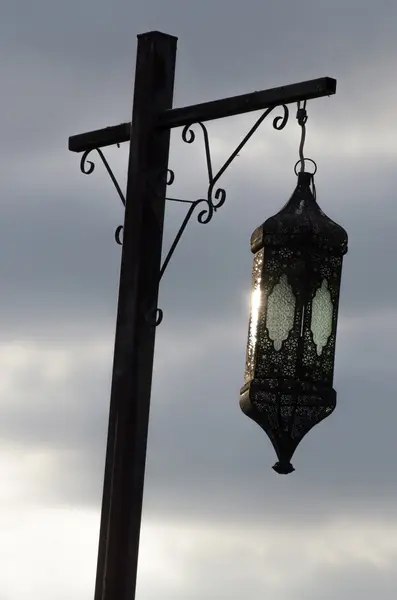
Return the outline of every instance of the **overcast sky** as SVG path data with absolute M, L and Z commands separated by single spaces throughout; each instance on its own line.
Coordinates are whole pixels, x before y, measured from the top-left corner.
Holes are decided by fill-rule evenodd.
M 294 165 L 298 157 L 299 129 L 293 115 L 283 132 L 264 124 L 221 181 L 228 190 L 227 202 L 208 226 L 192 221 L 162 282 L 160 302 L 165 314 L 157 338 L 137 600 L 262 600 L 393 600 L 397 590 L 397 475 L 396 452 L 397 250 L 397 110 L 396 106 L 397 4 L 394 0 L 281 0 L 277 2 L 221 0 L 116 0 L 2 0 L 0 12 L 1 90 L 0 185 L 1 199 L 0 238 L 0 600 L 88 600 L 93 598 L 121 247 L 113 241 L 113 232 L 122 221 L 122 206 L 100 163 L 90 177 L 79 173 L 79 156 L 67 152 L 68 136 L 130 120 L 137 34 L 155 29 L 178 36 L 175 107 L 329 75 L 338 79 L 337 95 L 309 102 L 306 154 L 318 162 L 317 193 L 320 206 L 349 232 L 349 251 L 344 265 L 334 384 L 338 393 L 338 410 L 305 438 L 294 456 L 295 473 L 284 478 L 273 473 L 274 450 L 263 432 L 240 412 L 238 401 L 243 378 L 252 256 L 249 249 L 250 232 L 285 203 L 295 187 Z M 200 136 L 193 146 L 184 146 L 179 130 L 173 131 L 170 164 L 177 176 L 169 194 L 193 200 L 205 194 L 205 159 Z M 221 165 L 256 119 L 253 114 L 209 124 L 215 166 Z M 125 187 L 129 145 L 105 151 L 121 183 Z M 169 246 L 183 218 L 185 207 L 171 204 L 167 208 L 165 248 Z

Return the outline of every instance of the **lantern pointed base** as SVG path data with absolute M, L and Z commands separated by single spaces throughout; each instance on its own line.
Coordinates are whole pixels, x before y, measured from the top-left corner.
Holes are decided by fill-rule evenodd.
M 278 460 L 272 469 L 279 474 L 290 474 L 295 470 L 290 462 L 298 445 L 306 434 L 316 425 L 332 413 L 336 405 L 336 392 L 329 386 L 321 385 L 311 382 L 287 379 L 252 379 L 246 383 L 240 392 L 240 407 L 244 413 L 261 427 L 268 436 L 275 450 Z
M 279 474 L 284 474 L 286 475 L 291 473 L 295 471 L 295 469 L 291 463 L 287 462 L 282 462 L 278 461 L 272 468 L 273 468 L 273 470 Z

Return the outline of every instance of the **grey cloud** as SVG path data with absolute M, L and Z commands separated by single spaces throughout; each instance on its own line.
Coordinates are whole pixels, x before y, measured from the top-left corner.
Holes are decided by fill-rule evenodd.
M 193 598 L 214 596 L 222 598 L 227 591 L 227 597 L 238 598 L 243 594 L 252 597 L 270 596 L 279 600 L 289 600 L 293 598 L 316 597 L 320 594 L 328 599 L 339 593 L 344 597 L 352 597 L 348 594 L 361 593 L 356 597 L 371 598 L 376 588 L 386 598 L 391 598 L 390 594 L 395 584 L 395 576 L 390 567 L 395 556 L 395 545 L 392 541 L 396 523 L 389 521 L 390 530 L 372 528 L 367 524 L 358 532 L 359 523 L 350 523 L 344 528 L 337 523 L 331 523 L 317 528 L 296 526 L 289 529 L 285 522 L 271 523 L 259 520 L 255 525 L 242 524 L 238 527 L 215 523 L 202 529 L 190 524 L 181 529 L 176 522 L 167 523 L 167 527 L 159 530 L 159 541 L 157 548 L 166 547 L 165 563 L 179 565 L 173 576 L 162 584 L 164 597 L 182 597 L 188 585 Z M 153 579 L 148 577 L 148 547 L 145 527 L 143 533 L 143 562 L 146 577 L 142 577 L 139 591 L 151 598 Z M 156 562 L 152 569 L 162 579 L 161 569 L 156 569 Z M 366 579 L 369 586 L 363 585 Z
M 75 180 L 70 195 L 57 194 L 56 186 L 51 186 L 51 196 L 24 188 L 3 213 L 0 229 L 4 250 L 0 263 L 2 286 L 2 335 L 7 337 L 9 329 L 17 336 L 30 336 L 30 330 L 42 337 L 61 335 L 65 327 L 82 332 L 99 328 L 111 332 L 114 326 L 120 254 L 120 250 L 113 241 L 113 230 L 122 220 L 122 206 L 109 182 L 98 175 L 101 188 L 95 197 L 74 196 Z M 269 164 L 269 173 L 263 181 L 246 178 L 240 173 L 224 185 L 228 190 L 228 200 L 209 225 L 201 226 L 193 219 L 179 246 L 162 283 L 160 300 L 168 318 L 173 322 L 191 319 L 216 320 L 220 310 L 230 311 L 231 319 L 246 319 L 245 298 L 249 291 L 252 256 L 249 250 L 249 237 L 254 228 L 264 219 L 278 210 L 292 192 L 295 182 L 286 169 L 287 180 L 274 181 Z M 350 251 L 345 261 L 341 308 L 342 314 L 353 315 L 360 311 L 370 312 L 394 306 L 394 281 L 392 276 L 394 255 L 393 194 L 393 175 L 380 165 L 376 175 L 364 179 L 358 167 L 354 173 L 328 166 L 326 179 L 322 174 L 317 186 L 320 204 L 327 213 L 346 227 L 350 238 Z M 164 253 L 168 248 L 185 214 L 183 208 L 169 206 Z M 205 185 L 194 196 L 189 184 L 180 186 L 184 197 L 196 197 L 205 192 Z M 80 177 L 83 192 L 89 193 L 88 178 Z M 94 188 L 99 184 L 92 178 Z
M 329 572 L 322 574 L 321 597 L 325 600 L 332 600 L 337 597 L 370 599 L 376 597 L 382 598 L 382 600 L 393 600 L 397 582 L 395 575 L 386 568 L 376 568 L 375 566 L 365 565 L 365 577 L 363 574 L 363 566 L 358 560 L 356 565 L 350 565 L 344 569 L 330 568 Z M 319 593 L 318 587 L 313 584 L 299 593 L 295 597 L 301 600 L 313 600 L 318 597 Z
M 5 63 L 4 74 L 8 84 L 5 99 L 10 105 L 10 113 L 17 111 L 17 126 L 7 127 L 13 120 L 7 120 L 4 134 L 9 146 L 13 139 L 24 139 L 18 148 L 20 153 L 33 142 L 35 149 L 47 134 L 54 144 L 64 144 L 58 136 L 64 129 L 67 134 L 78 132 L 79 127 L 93 128 L 129 119 L 135 54 L 135 33 L 155 28 L 180 36 L 175 104 L 184 104 L 247 91 L 324 75 L 337 76 L 341 86 L 332 105 L 346 114 L 345 100 L 351 103 L 349 117 L 371 118 L 375 107 L 366 105 L 369 97 L 383 107 L 391 103 L 387 94 L 379 95 L 378 79 L 390 86 L 391 57 L 393 50 L 393 24 L 397 11 L 392 3 L 385 3 L 372 10 L 356 0 L 347 6 L 342 1 L 330 4 L 307 1 L 297 4 L 289 3 L 287 11 L 284 4 L 253 2 L 249 11 L 239 3 L 228 4 L 228 20 L 222 2 L 213 2 L 209 13 L 200 3 L 150 1 L 150 5 L 112 6 L 97 2 L 93 11 L 89 5 L 74 1 L 66 4 L 41 0 L 32 7 L 29 2 L 4 2 L 0 41 L 13 69 Z M 359 18 L 363 11 L 371 17 L 367 19 Z M 16 69 L 21 73 L 17 78 L 13 74 Z M 132 23 L 139 24 L 139 29 L 132 28 Z
M 8 395 L 1 404 L 0 435 L 3 447 L 46 452 L 52 462 L 37 481 L 35 491 L 43 504 L 100 505 L 120 252 L 112 239 L 113 229 L 121 222 L 122 206 L 100 166 L 89 178 L 78 173 L 79 157 L 66 152 L 68 135 L 130 119 L 136 33 L 157 28 L 180 36 L 175 105 L 180 105 L 325 75 L 338 77 L 338 95 L 309 104 L 308 153 L 320 163 L 317 184 L 320 206 L 350 232 L 350 250 L 345 262 L 336 375 L 339 404 L 334 415 L 309 434 L 295 455 L 296 473 L 283 480 L 271 471 L 275 456 L 266 436 L 238 410 L 238 392 L 242 383 L 251 261 L 249 238 L 254 227 L 284 204 L 296 184 L 291 169 L 296 159 L 298 134 L 293 122 L 281 133 L 268 129 L 258 132 L 254 146 L 244 152 L 222 182 L 228 191 L 228 202 L 205 227 L 192 222 L 162 282 L 160 302 L 166 317 L 158 332 L 145 501 L 145 516 L 204 521 L 254 521 L 266 514 L 275 523 L 318 523 L 339 514 L 396 517 L 394 365 L 396 313 L 394 267 L 395 243 L 395 162 L 390 134 L 394 85 L 389 75 L 396 44 L 394 30 L 397 14 L 396 3 L 329 2 L 253 3 L 250 11 L 245 4 L 167 2 L 153 1 L 133 6 L 82 3 L 3 2 L 0 42 L 4 58 L 3 112 L 7 115 L 2 132 L 2 217 L 0 221 L 1 343 L 33 340 L 39 350 L 63 347 L 76 357 L 65 379 L 49 383 L 43 373 L 46 363 L 34 362 L 15 376 Z M 388 575 L 366 570 L 365 590 L 354 566 L 344 569 L 321 573 L 321 597 L 379 595 L 388 600 L 395 583 Z M 170 165 L 178 176 L 169 194 L 195 198 L 205 194 L 205 167 L 200 143 L 184 149 L 175 132 Z M 218 165 L 226 146 L 231 148 L 250 119 L 210 125 Z M 224 589 L 211 584 L 216 574 L 208 559 L 193 576 L 189 598 Z M 74 345 L 92 340 L 109 346 L 103 357 L 81 360 Z M 168 206 L 166 249 L 184 216 L 181 206 Z M 125 180 L 126 151 L 108 150 L 122 184 Z M 293 598 L 318 596 L 317 582 L 309 582 Z M 215 562 L 220 574 L 240 557 L 231 553 Z M 227 581 L 247 596 L 247 579 Z M 371 150 L 371 136 L 376 136 L 376 152 Z M 353 138 L 355 153 L 346 151 Z
M 98 2 L 94 7 L 73 0 L 68 5 L 41 0 L 33 7 L 27 2 L 14 3 L 10 0 L 4 4 L 3 11 L 7 18 L 3 22 L 2 40 L 12 46 L 16 38 L 25 49 L 45 52 L 50 47 L 53 56 L 64 66 L 73 61 L 86 69 L 102 70 L 121 62 L 126 66 L 135 44 L 132 33 L 153 29 L 160 29 L 179 36 L 196 73 L 201 79 L 205 73 L 214 80 L 239 80 L 244 85 L 247 71 L 279 75 L 282 66 L 288 77 L 294 71 L 310 71 L 317 66 L 320 52 L 325 69 L 332 62 L 340 62 L 341 70 L 374 56 L 380 56 L 392 45 L 393 23 L 397 7 L 391 2 L 383 2 L 376 7 L 354 0 L 347 5 L 340 1 L 331 4 L 306 0 L 299 3 L 267 4 L 251 1 L 250 10 L 237 2 L 229 3 L 226 14 L 223 1 L 213 2 L 210 7 L 178 0 L 165 4 L 159 0 L 152 0 L 149 5 L 121 5 L 117 7 Z M 208 68 L 208 57 L 211 57 L 212 69 Z
M 153 391 L 145 505 L 150 514 L 176 514 L 210 519 L 236 518 L 245 513 L 250 519 L 263 512 L 266 503 L 266 515 L 284 513 L 288 519 L 299 518 L 323 519 L 333 514 L 365 514 L 394 513 L 395 482 L 393 478 L 395 450 L 393 380 L 383 374 L 389 372 L 392 341 L 383 337 L 384 325 L 378 334 L 376 322 L 369 331 L 372 345 L 356 359 L 352 354 L 357 347 L 365 348 L 366 330 L 342 331 L 336 375 L 339 404 L 333 416 L 309 433 L 298 449 L 294 461 L 297 472 L 283 480 L 270 469 L 276 458 L 266 435 L 242 414 L 238 406 L 238 393 L 243 374 L 245 326 L 234 332 L 234 325 L 227 320 L 204 333 L 202 325 L 195 325 L 190 331 L 178 332 L 166 324 L 158 339 L 157 354 L 165 356 L 169 348 L 176 351 L 169 363 L 160 359 Z M 110 369 L 104 363 L 86 360 L 69 372 L 67 381 L 50 386 L 37 377 L 38 365 L 18 377 L 19 391 L 9 409 L 3 410 L 1 440 L 50 452 L 54 458 L 54 471 L 43 473 L 42 490 L 46 501 L 99 505 L 103 465 Z M 185 346 L 190 336 L 196 341 L 198 353 L 184 361 Z
M 129 20 L 116 18 L 123 13 L 100 4 L 93 15 L 88 8 L 71 4 L 59 6 L 39 1 L 33 12 L 24 2 L 18 5 L 30 19 L 20 19 L 14 3 L 6 3 L 5 10 L 9 17 L 2 41 L 11 44 L 17 32 L 24 37 L 6 71 L 12 92 L 5 98 L 10 114 L 17 114 L 18 128 L 10 118 L 2 132 L 4 145 L 3 164 L 8 165 L 1 191 L 4 200 L 1 229 L 4 250 L 0 273 L 3 283 L 3 337 L 9 334 L 52 336 L 55 330 L 95 329 L 94 317 L 110 330 L 115 310 L 119 252 L 112 244 L 112 230 L 121 220 L 121 205 L 99 168 L 91 178 L 78 177 L 78 157 L 67 153 L 66 140 L 71 133 L 129 118 L 132 86 L 125 74 L 133 71 L 134 40 L 122 33 Z M 342 73 L 339 92 L 332 100 L 310 103 L 312 127 L 330 117 L 329 131 L 340 128 L 352 116 L 368 127 L 367 98 L 373 95 L 365 84 L 367 70 L 378 60 L 381 67 L 371 89 L 389 85 L 384 75 L 389 55 L 383 49 L 391 43 L 387 33 L 395 8 L 387 3 L 366 22 L 355 17 L 362 4 L 352 3 L 341 14 L 340 7 L 307 3 L 289 6 L 289 20 L 285 18 L 285 6 L 256 6 L 258 18 L 247 20 L 241 5 L 233 5 L 230 12 L 240 17 L 221 29 L 222 3 L 215 3 L 209 20 L 207 10 L 177 2 L 165 9 L 164 4 L 154 2 L 141 20 L 139 6 L 132 17 L 148 29 L 156 19 L 159 29 L 172 22 L 180 31 L 180 70 L 177 87 L 177 102 L 201 99 L 247 90 L 248 80 L 256 82 L 262 71 L 268 69 L 274 84 L 284 83 L 296 71 L 296 79 L 324 74 L 313 70 L 311 64 Z M 263 181 L 249 180 L 242 167 L 233 165 L 241 177 L 231 177 L 228 204 L 208 228 L 192 224 L 176 255 L 162 288 L 162 302 L 181 317 L 201 315 L 204 307 L 215 305 L 214 298 L 226 309 L 234 298 L 234 311 L 241 311 L 241 292 L 249 283 L 250 256 L 247 243 L 252 229 L 286 199 L 293 187 L 293 177 L 286 186 L 272 178 L 271 155 Z M 394 166 L 387 170 L 373 158 L 346 171 L 342 165 L 329 166 L 327 179 L 319 172 L 320 202 L 349 229 L 352 250 L 346 261 L 343 311 L 373 306 L 373 299 L 367 292 L 367 266 L 376 261 L 372 288 L 385 290 L 377 300 L 388 305 L 393 302 L 393 285 L 390 277 L 393 243 L 392 219 L 385 221 L 375 202 L 365 208 L 362 204 L 383 195 L 382 206 L 393 202 Z M 195 170 L 199 151 L 186 154 L 184 196 L 192 197 L 191 180 L 198 182 Z M 333 209 L 332 189 L 336 195 L 345 195 L 344 209 Z M 237 46 L 230 42 L 234 35 L 236 40 L 244 38 L 230 62 L 224 54 Z M 182 216 L 173 212 L 166 245 Z M 360 52 L 369 35 L 374 42 L 371 54 Z M 326 152 L 317 154 L 314 143 L 310 150 L 316 159 L 329 162 Z M 107 34 L 114 44 L 99 43 L 105 22 Z M 187 268 L 196 280 L 186 285 L 187 278 L 179 275 Z M 229 127 L 212 125 L 211 129 L 228 135 Z M 182 152 L 175 150 L 172 166 L 180 164 Z M 282 41 L 273 23 L 281 24 L 285 30 Z M 288 155 L 282 158 L 286 148 L 277 146 L 287 171 Z M 12 64 L 21 69 L 23 76 L 13 77 Z M 376 234 L 368 245 L 366 231 L 375 229 Z M 312 31 L 310 36 L 302 35 L 302 22 Z M 346 70 L 350 61 L 356 65 L 354 75 Z M 249 160 L 242 157 L 240 162 L 250 172 Z M 258 51 L 261 46 L 274 48 L 274 52 Z M 190 84 L 193 78 L 201 83 L 196 90 Z M 222 33 L 224 42 L 211 49 Z M 386 92 L 382 97 L 382 108 L 389 101 Z M 68 35 L 73 44 L 62 46 Z M 85 324 L 73 325 L 82 316 Z M 205 50 L 201 39 L 206 31 Z M 29 110 L 23 109 L 29 97 Z M 199 195 L 206 191 L 197 185 Z M 364 182 L 362 172 L 369 172 Z M 244 68 L 237 68 L 240 59 Z
M 266 181 L 268 202 L 262 201 L 263 186 L 252 180 L 247 187 L 233 186 L 227 205 L 208 227 L 192 224 L 168 271 L 162 289 L 161 304 L 167 317 L 159 332 L 158 357 L 171 346 L 190 340 L 203 345 L 200 332 L 205 323 L 215 328 L 220 324 L 238 331 L 232 345 L 222 344 L 222 327 L 219 340 L 211 341 L 207 353 L 180 372 L 175 362 L 155 385 L 148 469 L 147 504 L 153 510 L 198 510 L 193 498 L 199 498 L 200 510 L 210 511 L 198 490 L 212 485 L 215 498 L 234 493 L 235 503 L 228 501 L 229 511 L 238 513 L 247 500 L 247 491 L 259 484 L 271 486 L 273 450 L 259 429 L 243 419 L 236 402 L 241 383 L 247 318 L 245 300 L 249 287 L 251 260 L 248 243 L 253 224 L 259 222 L 263 214 L 278 210 L 281 185 Z M 34 235 L 17 238 L 12 248 L 21 255 L 19 264 L 7 263 L 9 287 L 3 294 L 3 306 L 22 307 L 13 322 L 11 309 L 4 311 L 3 340 L 13 335 L 36 338 L 47 344 L 93 335 L 94 330 L 102 331 L 109 343 L 109 365 L 70 373 L 73 381 L 59 398 L 56 390 L 42 390 L 57 399 L 50 409 L 35 401 L 33 417 L 27 419 L 17 406 L 11 414 L 4 413 L 5 436 L 52 449 L 61 464 L 52 493 L 58 498 L 97 503 L 103 464 L 108 385 L 105 393 L 104 374 L 110 370 L 119 251 L 111 242 L 108 219 L 121 208 L 105 209 L 105 198 L 99 197 L 101 227 L 93 226 L 91 207 L 84 201 L 82 207 L 73 199 L 53 208 L 47 200 L 45 214 L 62 223 L 62 229 L 43 222 L 34 197 L 27 222 Z M 384 220 L 376 205 L 355 200 L 360 182 L 352 183 L 345 172 L 336 185 L 346 192 L 346 202 L 324 178 L 318 187 L 321 205 L 349 229 L 352 249 L 346 260 L 341 318 L 362 317 L 362 333 L 352 332 L 353 345 L 338 347 L 344 369 L 338 375 L 340 405 L 334 416 L 309 435 L 297 453 L 297 483 L 290 486 L 304 503 L 309 487 L 317 499 L 317 511 L 331 510 L 325 500 L 332 481 L 334 502 L 353 504 L 358 501 L 368 509 L 373 503 L 373 489 L 383 489 L 386 505 L 395 487 L 388 474 L 393 468 L 392 406 L 384 405 L 385 418 L 374 420 L 378 410 L 373 398 L 393 398 L 392 384 L 382 376 L 394 351 L 392 339 L 379 338 L 373 318 L 382 311 L 394 308 L 393 279 L 386 275 L 392 271 L 393 243 L 392 220 Z M 388 173 L 368 182 L 366 193 L 371 198 L 391 192 L 387 189 Z M 366 224 L 377 231 L 373 246 L 368 245 Z M 251 509 L 256 511 L 263 498 L 264 489 L 259 488 Z M 50 263 L 59 256 L 60 268 L 48 279 Z M 42 271 L 31 268 L 32 242 L 37 246 L 35 258 Z M 254 445 L 242 447 L 238 444 L 244 430 Z M 13 231 L 5 213 L 3 240 Z M 283 504 L 278 491 L 273 491 L 276 508 Z M 175 207 L 172 211 L 170 227 L 178 223 Z M 377 362 L 371 361 L 372 347 L 378 347 Z M 36 387 L 35 378 L 27 380 L 26 390 Z M 240 199 L 250 203 L 250 211 L 242 210 Z M 373 275 L 372 288 L 368 289 L 368 271 Z M 382 199 L 382 207 L 393 206 L 391 200 Z M 383 260 L 373 260 L 374 247 Z M 358 421 L 355 416 L 359 407 L 363 410 Z M 357 437 L 357 422 L 364 436 Z M 80 470 L 71 467 L 78 458 Z M 164 401 L 156 406 L 160 391 Z M 390 291 L 379 296 L 377 288 Z M 65 410 L 59 429 L 60 410 Z M 367 469 L 371 469 L 371 479 L 367 482 Z M 361 501 L 365 493 L 368 503 Z M 306 511 L 314 511 L 311 503 Z M 361 375 L 364 365 L 367 375 Z

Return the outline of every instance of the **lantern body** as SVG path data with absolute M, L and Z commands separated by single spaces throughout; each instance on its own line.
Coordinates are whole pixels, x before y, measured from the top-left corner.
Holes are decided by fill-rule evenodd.
M 347 252 L 347 234 L 344 229 L 326 216 L 318 205 L 311 189 L 312 174 L 303 172 L 298 175 L 298 184 L 292 196 L 282 210 L 255 230 L 251 238 L 251 249 L 254 254 L 251 305 L 244 384 L 240 394 L 240 405 L 243 411 L 264 429 L 276 450 L 278 461 L 273 468 L 279 473 L 291 473 L 294 469 L 289 462 L 299 442 L 312 427 L 331 414 L 336 404 L 336 393 L 332 386 L 333 380 L 336 332 L 343 255 Z

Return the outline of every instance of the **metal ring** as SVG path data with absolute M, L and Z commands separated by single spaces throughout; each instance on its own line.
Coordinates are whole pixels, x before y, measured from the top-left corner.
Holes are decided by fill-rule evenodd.
M 305 158 L 304 157 L 303 162 L 307 161 L 311 162 L 314 166 L 314 171 L 312 174 L 313 177 L 316 174 L 317 170 L 317 165 L 315 161 L 309 158 Z M 296 163 L 294 167 L 294 174 L 298 176 L 297 168 L 298 164 L 299 166 L 302 162 L 300 158 Z

